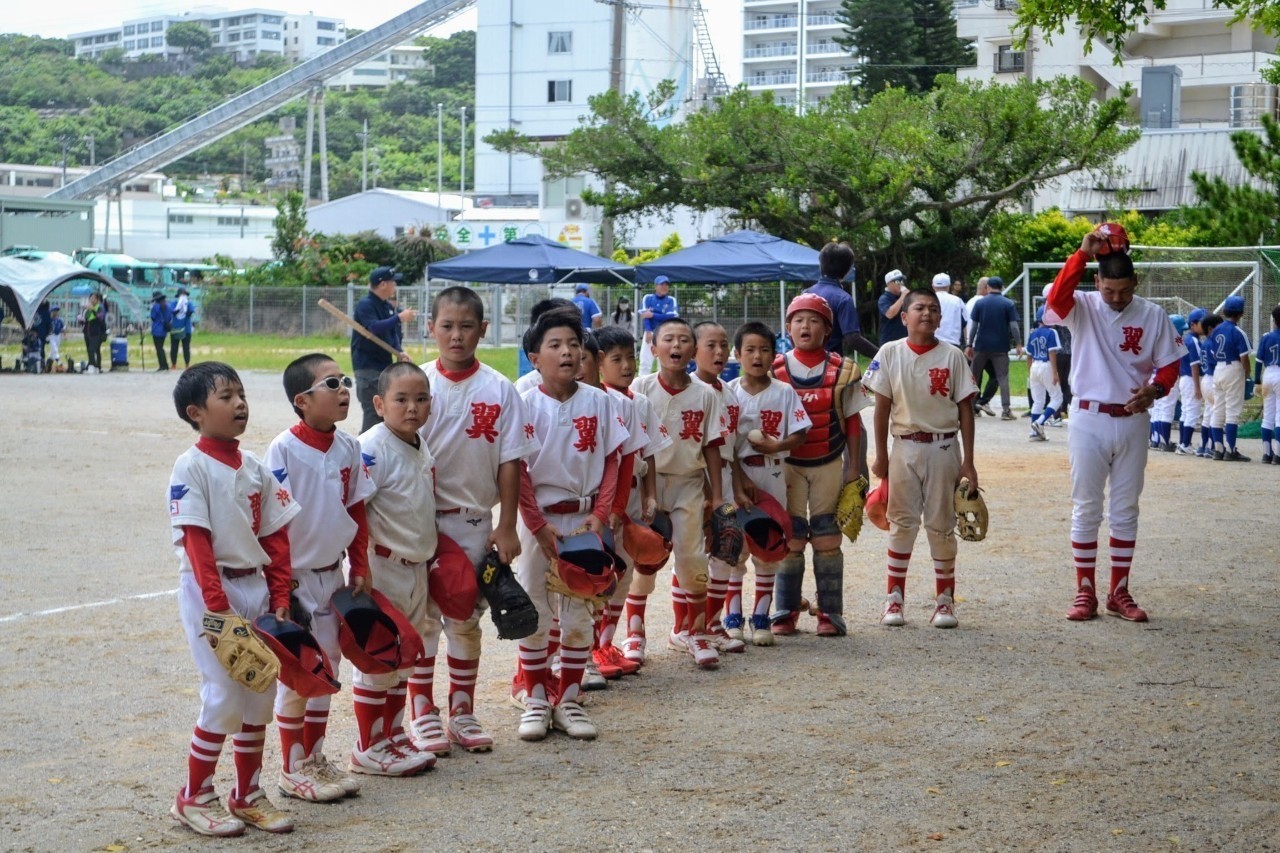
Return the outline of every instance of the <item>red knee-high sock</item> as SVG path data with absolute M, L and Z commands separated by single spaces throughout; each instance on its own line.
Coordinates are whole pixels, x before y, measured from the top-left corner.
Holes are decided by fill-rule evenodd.
M 190 797 L 202 790 L 212 787 L 217 764 L 226 738 L 225 734 L 210 733 L 196 726 L 193 731 L 188 760 L 188 777 L 184 796 Z
M 936 591 L 936 596 L 948 595 L 954 599 L 954 576 L 955 560 L 935 560 L 934 564 Z
M 1096 594 L 1096 572 L 1097 542 L 1081 543 L 1072 541 L 1073 562 L 1075 566 L 1077 579 L 1077 587 L 1079 591 L 1087 591 L 1091 594 Z
M 322 753 L 327 729 L 329 710 L 328 704 L 312 706 L 317 700 L 309 700 L 305 713 L 303 729 L 303 742 L 306 756 L 310 756 Z
M 534 649 L 521 644 L 518 648 L 519 675 L 523 677 L 523 684 L 529 697 L 547 700 L 547 683 L 548 661 L 547 650 L 543 648 Z
M 773 566 L 755 566 L 755 585 L 753 615 L 762 616 L 768 616 L 772 605 L 775 572 Z
M 352 690 L 354 709 L 358 731 L 359 746 L 361 750 L 366 750 L 387 737 L 388 731 L 385 727 L 385 708 L 387 701 L 387 691 L 361 685 L 353 685 Z
M 585 666 L 590 653 L 589 648 L 562 646 L 560 650 L 560 673 L 557 702 L 578 701 L 579 692 Z
M 474 706 L 474 695 L 479 663 L 478 659 L 461 659 L 448 655 L 447 660 L 450 679 L 450 713 L 471 713 Z
M 687 621 L 683 629 L 692 634 L 705 634 L 708 629 L 708 623 L 706 619 L 706 593 L 697 595 L 684 591 L 686 605 Z
M 295 762 L 301 761 L 307 754 L 304 744 L 303 733 L 304 724 L 302 716 L 288 716 L 276 714 L 275 718 L 281 742 L 281 749 L 283 768 L 284 772 L 292 772 Z
M 1109 543 L 1111 570 L 1110 592 L 1114 595 L 1118 589 L 1128 587 L 1128 578 L 1135 548 L 1135 541 L 1127 541 L 1111 537 Z
M 265 725 L 243 724 L 241 732 L 233 737 L 235 777 L 236 778 L 234 796 L 240 800 L 259 789 L 259 777 L 263 761 L 263 753 L 265 738 Z
M 671 590 L 674 621 L 674 628 L 675 632 L 687 631 L 690 623 L 690 613 L 687 595 L 681 587 L 677 576 L 673 573 L 671 580 Z
M 404 732 L 404 720 L 407 698 L 407 679 L 402 678 L 395 687 L 387 691 L 384 715 L 384 730 L 389 737 L 394 737 Z
M 887 549 L 887 593 L 892 594 L 896 591 L 905 599 L 905 591 L 908 569 L 911 556 L 911 552 L 902 553 Z
M 613 643 L 615 633 L 623 612 L 623 603 L 609 602 L 606 606 L 602 617 L 599 623 L 599 630 L 597 640 L 597 648 L 605 648 Z
M 629 593 L 626 598 L 625 611 L 628 635 L 644 635 L 645 631 L 644 623 L 647 604 L 647 595 L 642 595 Z
M 708 582 L 707 594 L 705 608 L 705 624 L 710 631 L 721 624 L 720 615 L 728 593 L 728 579 L 711 577 Z
M 742 615 L 742 601 L 743 579 L 742 577 L 735 578 L 731 577 L 728 582 L 727 590 L 728 590 L 724 606 L 724 612 L 727 614 Z
M 413 720 L 433 711 L 436 707 L 433 696 L 433 686 L 436 657 L 419 657 L 415 662 L 412 674 L 408 680 L 408 698 Z

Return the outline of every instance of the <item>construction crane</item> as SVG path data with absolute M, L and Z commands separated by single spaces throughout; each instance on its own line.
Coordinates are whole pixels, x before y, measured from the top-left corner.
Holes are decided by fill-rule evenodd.
M 158 169 L 228 135 L 298 97 L 305 95 L 315 86 L 424 31 L 432 28 L 475 5 L 476 0 L 427 0 L 399 15 L 292 68 L 280 75 L 175 128 L 120 155 L 87 174 L 48 194 L 52 199 L 81 199 L 94 197 L 141 174 Z

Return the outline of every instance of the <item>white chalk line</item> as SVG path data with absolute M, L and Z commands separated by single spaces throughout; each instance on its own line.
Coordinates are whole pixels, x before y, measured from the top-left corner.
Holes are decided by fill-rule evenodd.
M 90 603 L 78 604 L 32 612 L 22 612 L 0 617 L 0 624 L 26 619 L 54 615 L 86 609 L 97 608 L 132 601 L 143 600 L 173 595 L 178 592 L 177 588 L 168 590 L 120 597 Z

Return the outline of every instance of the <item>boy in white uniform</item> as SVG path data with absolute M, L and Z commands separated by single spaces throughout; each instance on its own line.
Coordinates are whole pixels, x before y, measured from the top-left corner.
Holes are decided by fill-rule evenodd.
M 967 478 L 973 490 L 979 487 L 973 460 L 973 397 L 979 393 L 963 353 L 935 337 L 942 312 L 935 293 L 921 290 L 909 293 L 902 312 L 909 337 L 884 345 L 870 364 L 863 381 L 876 398 L 874 433 L 877 450 L 871 473 L 882 480 L 889 479 L 887 516 L 890 523 L 887 578 L 888 598 L 880 623 L 887 626 L 905 625 L 903 608 L 908 564 L 923 519 L 935 571 L 936 599 L 931 624 L 939 628 L 954 628 L 959 624 L 954 614 L 954 570 L 957 551 L 954 494 L 959 478 Z M 891 432 L 895 439 L 891 453 L 887 440 Z
M 473 290 L 455 286 L 443 290 L 434 298 L 429 328 L 439 347 L 439 359 L 423 366 L 432 390 L 431 412 L 420 432 L 437 462 L 436 521 L 439 532 L 456 542 L 476 566 L 494 549 L 503 562 L 512 563 L 521 550 L 516 530 L 521 459 L 539 446 L 536 438 L 525 433 L 521 402 L 510 380 L 475 358 L 476 348 L 487 331 L 483 303 Z M 468 751 L 488 751 L 494 742 L 474 715 L 474 694 L 481 650 L 480 605 L 466 621 L 442 616 L 434 602 L 425 640 L 425 654 L 410 680 L 409 693 L 413 716 L 411 727 L 416 742 L 425 745 L 442 722 L 433 697 L 434 670 L 441 628 L 448 639 L 449 695 L 448 739 Z M 499 504 L 498 525 L 493 527 L 492 509 Z
M 333 594 L 344 585 L 342 566 L 344 552 L 349 562 L 349 586 L 356 592 L 364 589 L 367 577 L 367 527 L 364 502 L 372 489 L 361 459 L 359 442 L 335 426 L 348 415 L 352 382 L 329 355 L 314 353 L 296 359 L 285 368 L 283 382 L 286 395 L 301 420 L 276 438 L 267 449 L 266 461 L 280 484 L 291 489 L 301 510 L 290 526 L 294 594 L 310 621 L 309 628 L 337 671 L 341 659 L 337 616 L 330 603 Z M 286 795 L 310 801 L 325 801 L 356 793 L 360 785 L 332 764 L 323 753 L 331 696 L 307 699 L 281 683 L 275 707 L 284 767 L 278 786 Z M 352 756 L 353 770 L 358 766 L 357 755 Z
M 418 432 L 430 412 L 430 389 L 424 372 L 412 363 L 397 362 L 381 371 L 373 403 L 381 422 L 360 436 L 361 453 L 374 492 L 366 500 L 369 535 L 369 566 L 378 588 L 421 634 L 428 623 L 430 561 L 436 554 L 438 538 L 435 522 L 435 462 Z M 365 753 L 365 764 L 374 775 L 406 776 L 434 766 L 434 752 L 416 747 L 406 734 L 403 723 L 410 669 L 384 674 L 368 674 L 356 669 L 352 687 L 359 738 L 358 751 Z M 448 750 L 447 736 L 441 748 Z
M 273 691 L 254 692 L 232 680 L 214 654 L 203 631 L 204 613 L 235 614 L 250 621 L 269 611 L 284 619 L 289 613 L 290 553 L 286 526 L 300 509 L 257 456 L 239 451 L 237 440 L 248 424 L 248 406 L 239 377 L 229 365 L 207 361 L 188 370 L 177 381 L 173 394 L 178 415 L 201 434 L 196 444 L 176 460 L 169 483 L 169 509 L 175 549 L 180 563 L 179 614 L 200 678 L 201 709 L 190 746 L 187 781 L 171 808 L 172 817 L 200 834 L 223 837 L 242 834 L 246 824 L 271 832 L 289 832 L 293 822 L 269 802 L 258 784 L 267 722 L 271 719 Z M 234 738 L 235 787 L 223 811 L 213 784 L 217 762 L 228 734 Z
M 774 332 L 762 322 L 749 322 L 739 328 L 735 336 L 735 350 L 743 373 L 728 384 L 739 408 L 737 456 L 748 481 L 744 486 L 748 499 L 754 501 L 757 490 L 768 494 L 786 507 L 786 483 L 782 464 L 792 448 L 802 445 L 811 422 L 794 388 L 786 383 L 772 379 L 769 372 L 776 355 Z M 780 563 L 762 561 L 754 557 L 755 592 L 751 622 L 753 645 L 774 646 L 769 615 L 772 604 L 774 576 Z M 740 595 L 736 605 L 732 597 L 726 606 L 725 627 L 730 634 L 742 638 L 743 617 Z M 745 555 L 734 570 L 739 579 L 746 573 Z M 754 442 L 748 437 L 757 429 L 764 438 Z
M 540 446 L 525 459 L 521 476 L 520 531 L 521 553 L 516 565 L 516 576 L 539 611 L 538 631 L 519 642 L 519 660 L 526 693 L 518 735 L 524 740 L 542 740 L 552 726 L 577 739 L 594 739 L 598 731 L 579 703 L 583 672 L 590 656 L 595 624 L 589 606 L 584 600 L 548 593 L 547 584 L 550 561 L 556 558 L 557 541 L 584 528 L 598 534 L 606 529 L 617 484 L 618 452 L 628 437 L 607 394 L 575 379 L 581 367 L 583 330 L 580 321 L 561 312 L 541 316 L 530 338 L 531 358 L 542 382 L 523 396 L 524 431 L 536 437 Z M 560 674 L 557 686 L 548 683 L 548 635 L 555 619 L 560 629 Z

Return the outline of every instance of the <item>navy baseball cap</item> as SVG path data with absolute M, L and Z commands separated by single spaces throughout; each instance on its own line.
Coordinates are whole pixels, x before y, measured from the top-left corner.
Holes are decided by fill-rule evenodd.
M 393 281 L 397 283 L 403 282 L 404 278 L 403 274 L 396 272 L 394 268 L 389 266 L 382 266 L 373 270 L 370 274 L 369 281 L 371 287 L 386 281 Z
M 578 283 L 575 288 L 575 293 L 589 292 L 590 288 L 588 284 L 584 283 Z
M 1189 314 L 1187 318 L 1189 323 L 1198 323 L 1204 320 L 1208 313 L 1204 308 L 1194 308 Z
M 1004 285 L 1003 279 L 999 276 L 990 276 L 987 283 L 989 288 L 999 290 L 1003 289 Z
M 60 306 L 56 305 L 52 305 L 50 309 L 50 312 L 56 312 L 60 311 Z
M 670 284 L 670 279 L 665 275 L 660 275 L 655 278 L 654 282 L 655 286 L 663 284 Z
M 1228 297 L 1223 304 L 1223 313 L 1243 313 L 1245 309 L 1245 301 L 1243 297 L 1237 295 Z

